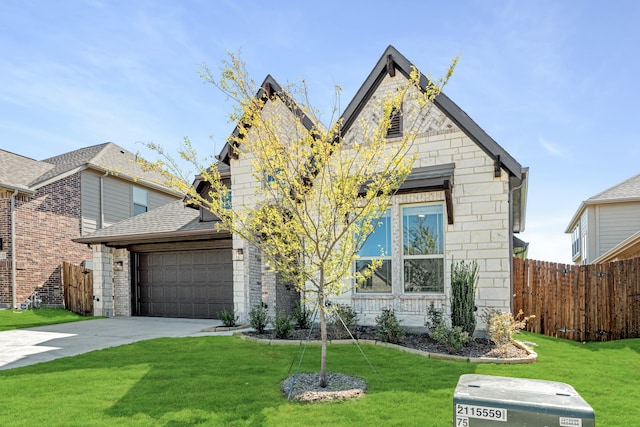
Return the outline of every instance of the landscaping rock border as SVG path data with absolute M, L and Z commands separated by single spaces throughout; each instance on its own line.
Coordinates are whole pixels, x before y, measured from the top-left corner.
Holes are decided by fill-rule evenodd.
M 356 343 L 381 346 L 396 349 L 400 351 L 440 360 L 449 360 L 481 364 L 489 363 L 498 364 L 517 364 L 534 363 L 537 359 L 537 353 L 520 341 L 513 341 L 514 345 L 528 353 L 527 357 L 491 357 L 487 356 L 475 357 L 471 357 L 439 353 L 429 352 L 411 348 L 400 345 L 388 343 L 376 340 L 360 339 Z M 311 340 L 307 341 L 303 340 L 265 339 L 247 335 L 241 332 L 233 333 L 244 340 L 269 345 L 321 345 L 320 340 Z M 334 345 L 338 345 L 357 344 L 352 340 L 330 340 L 327 344 Z

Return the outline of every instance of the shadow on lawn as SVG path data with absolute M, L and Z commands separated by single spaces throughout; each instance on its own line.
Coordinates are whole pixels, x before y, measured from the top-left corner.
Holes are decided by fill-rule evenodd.
M 113 417 L 142 418 L 179 422 L 214 422 L 227 424 L 241 421 L 251 424 L 261 424 L 269 416 L 280 412 L 283 406 L 304 404 L 288 403 L 279 390 L 280 382 L 296 369 L 302 347 L 274 346 L 243 342 L 237 338 L 212 337 L 205 339 L 179 338 L 180 345 L 168 345 L 168 338 L 137 343 L 135 358 L 128 358 L 127 363 L 144 363 L 150 367 L 147 373 L 107 411 L 106 415 Z M 328 355 L 329 370 L 363 377 L 370 384 L 366 399 L 378 400 L 375 395 L 386 396 L 397 394 L 422 395 L 431 391 L 453 393 L 460 375 L 475 372 L 475 365 L 467 363 L 436 361 L 387 349 L 366 346 L 362 348 L 377 372 L 372 370 L 356 346 L 331 346 Z M 301 366 L 301 372 L 314 372 L 319 366 L 319 346 L 309 346 Z M 370 405 L 364 401 L 351 402 L 355 411 L 360 404 L 363 411 L 371 411 Z

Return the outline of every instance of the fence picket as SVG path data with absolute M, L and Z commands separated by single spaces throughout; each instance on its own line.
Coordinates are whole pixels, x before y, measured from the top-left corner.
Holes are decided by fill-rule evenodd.
M 536 317 L 527 324 L 527 330 L 551 336 L 556 336 L 579 341 L 600 341 L 627 338 L 640 338 L 640 257 L 629 260 L 594 265 L 568 265 L 513 258 L 514 284 L 514 311 L 522 310 L 525 316 L 534 314 Z
M 63 295 L 65 308 L 78 314 L 85 315 L 91 315 L 93 312 L 93 279 L 92 270 L 81 267 L 63 261 L 62 268 Z

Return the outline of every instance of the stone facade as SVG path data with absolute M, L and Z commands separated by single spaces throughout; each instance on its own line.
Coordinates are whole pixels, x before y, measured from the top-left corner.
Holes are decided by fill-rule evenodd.
M 430 302 L 449 313 L 450 283 L 450 267 L 452 261 L 477 261 L 479 268 L 479 280 L 476 301 L 479 314 L 486 308 L 509 311 L 511 307 L 511 266 L 510 199 L 509 174 L 504 170 L 496 177 L 494 159 L 433 104 L 418 113 L 417 105 L 410 96 L 403 106 L 406 123 L 417 123 L 419 134 L 411 149 L 418 155 L 414 168 L 451 164 L 455 165 L 452 194 L 453 224 L 445 223 L 444 238 L 444 291 L 437 293 L 405 293 L 403 286 L 402 238 L 401 209 L 406 205 L 441 204 L 446 217 L 445 191 L 432 191 L 398 195 L 393 198 L 391 209 L 392 214 L 394 255 L 392 264 L 393 292 L 382 294 L 357 294 L 352 284 L 346 283 L 347 292 L 336 298 L 336 302 L 352 306 L 358 314 L 361 324 L 374 324 L 376 316 L 385 308 L 393 309 L 406 326 L 423 326 Z M 262 289 L 262 301 L 270 306 L 276 301 L 273 292 L 280 292 L 271 273 L 266 272 L 255 249 L 248 250 L 245 242 L 234 236 L 234 250 L 243 249 L 245 257 L 234 262 L 234 283 L 236 308 L 243 317 L 256 303 L 257 290 Z M 234 205 L 255 204 L 253 187 L 260 184 L 253 179 L 249 162 L 243 158 L 231 160 L 231 176 Z M 367 104 L 361 110 L 359 119 L 363 119 L 363 123 L 374 123 L 380 114 L 378 101 L 404 84 L 406 80 L 399 72 L 393 77 L 386 75 Z M 355 123 L 348 131 L 344 139 L 347 144 L 363 138 L 362 127 Z M 281 105 L 274 105 L 274 109 L 281 112 Z

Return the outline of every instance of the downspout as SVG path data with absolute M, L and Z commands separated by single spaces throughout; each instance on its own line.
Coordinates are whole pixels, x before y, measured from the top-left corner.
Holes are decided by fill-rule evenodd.
M 12 306 L 14 309 L 17 308 L 17 283 L 16 279 L 17 267 L 16 253 L 15 224 L 15 199 L 18 193 L 16 188 L 11 196 L 10 210 L 11 232 L 10 230 L 11 238 L 11 269 L 12 301 Z
M 521 189 L 525 183 L 524 175 L 527 173 L 523 171 L 520 180 L 520 184 L 510 189 L 509 196 L 509 203 L 510 207 L 509 212 L 509 251 L 511 264 L 510 267 L 510 292 L 511 296 L 510 301 L 510 312 L 513 313 L 513 285 L 514 281 L 513 262 L 513 256 L 514 258 L 513 249 L 514 251 L 513 242 L 513 193 L 516 191 Z

